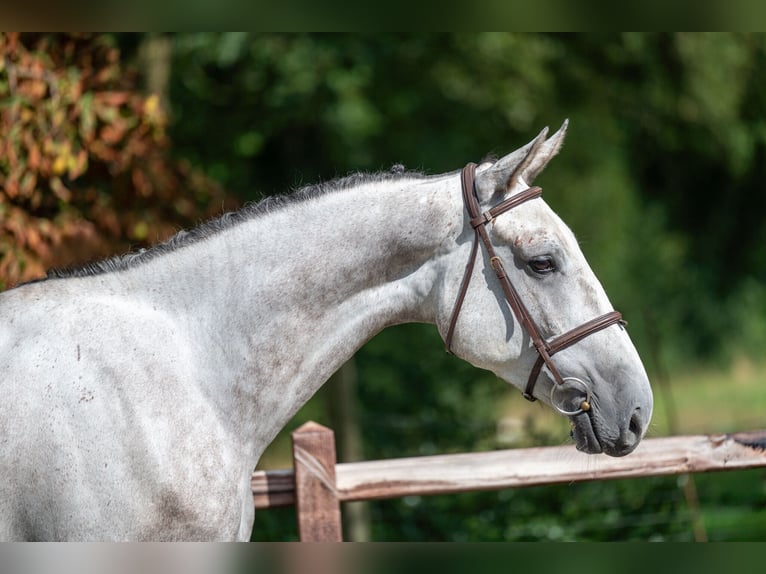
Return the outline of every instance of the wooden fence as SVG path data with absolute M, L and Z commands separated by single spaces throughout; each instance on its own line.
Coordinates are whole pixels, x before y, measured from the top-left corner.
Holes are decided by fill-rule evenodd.
M 529 448 L 337 464 L 333 430 L 310 421 L 292 433 L 294 469 L 290 470 L 256 471 L 251 478 L 255 509 L 289 505 L 296 505 L 299 538 L 303 541 L 342 541 L 340 502 L 497 489 L 579 481 L 654 476 L 766 467 L 766 430 L 716 435 L 700 435 L 645 439 L 633 454 L 622 458 L 600 456 L 582 465 L 574 464 L 573 446 Z

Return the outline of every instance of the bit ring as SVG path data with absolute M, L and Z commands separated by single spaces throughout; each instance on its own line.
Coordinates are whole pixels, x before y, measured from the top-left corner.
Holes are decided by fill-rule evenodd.
M 587 383 L 581 379 L 574 377 L 563 377 L 563 382 L 571 381 L 580 386 L 585 391 L 585 399 L 580 404 L 580 408 L 573 411 L 568 411 L 558 406 L 555 397 L 558 389 L 560 385 L 556 383 L 552 386 L 550 396 L 551 404 L 557 411 L 566 416 L 574 416 L 589 411 L 591 408 L 591 392 Z

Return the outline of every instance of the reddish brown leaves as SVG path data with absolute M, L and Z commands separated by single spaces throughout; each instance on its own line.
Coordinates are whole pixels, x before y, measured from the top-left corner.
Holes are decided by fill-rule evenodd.
M 147 95 L 138 90 L 136 74 L 121 61 L 120 54 L 109 35 L 44 35 L 8 33 L 0 35 L 0 158 L 0 288 L 43 275 L 47 267 L 68 265 L 163 239 L 179 228 L 200 220 L 205 204 L 220 208 L 223 192 L 204 176 L 170 159 L 166 114 L 157 95 Z

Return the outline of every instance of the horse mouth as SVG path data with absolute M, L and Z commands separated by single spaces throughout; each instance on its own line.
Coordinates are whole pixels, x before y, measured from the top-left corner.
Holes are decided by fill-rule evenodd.
M 577 450 L 590 454 L 598 454 L 604 451 L 597 437 L 590 416 L 584 412 L 577 415 L 570 417 L 571 435 L 575 443 Z

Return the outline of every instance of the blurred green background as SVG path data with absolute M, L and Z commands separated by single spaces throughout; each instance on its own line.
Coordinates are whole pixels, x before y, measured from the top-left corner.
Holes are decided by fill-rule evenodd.
M 168 115 L 166 157 L 191 165 L 240 203 L 353 172 L 385 170 L 397 163 L 432 174 L 454 170 L 489 153 L 504 155 L 530 140 L 546 124 L 556 129 L 566 117 L 571 121 L 566 147 L 539 178 L 548 202 L 572 228 L 613 303 L 629 319 L 631 333 L 653 381 L 657 406 L 650 435 L 713 433 L 765 428 L 766 386 L 761 351 L 766 343 L 766 193 L 766 35 L 741 33 L 585 34 L 322 34 L 183 33 L 109 35 L 124 68 L 137 76 L 134 90 L 158 94 Z M 409 498 L 345 507 L 346 538 L 382 540 L 756 540 L 766 538 L 766 473 L 758 471 L 564 485 L 442 497 Z M 568 443 L 568 424 L 536 404 L 527 404 L 503 382 L 444 353 L 439 336 L 431 326 L 411 325 L 387 330 L 376 337 L 308 403 L 264 456 L 261 469 L 290 466 L 289 431 L 312 418 L 337 430 L 341 461 Z M 292 508 L 258 512 L 253 537 L 257 540 L 297 539 Z M 591 464 L 573 448 L 572 464 Z

